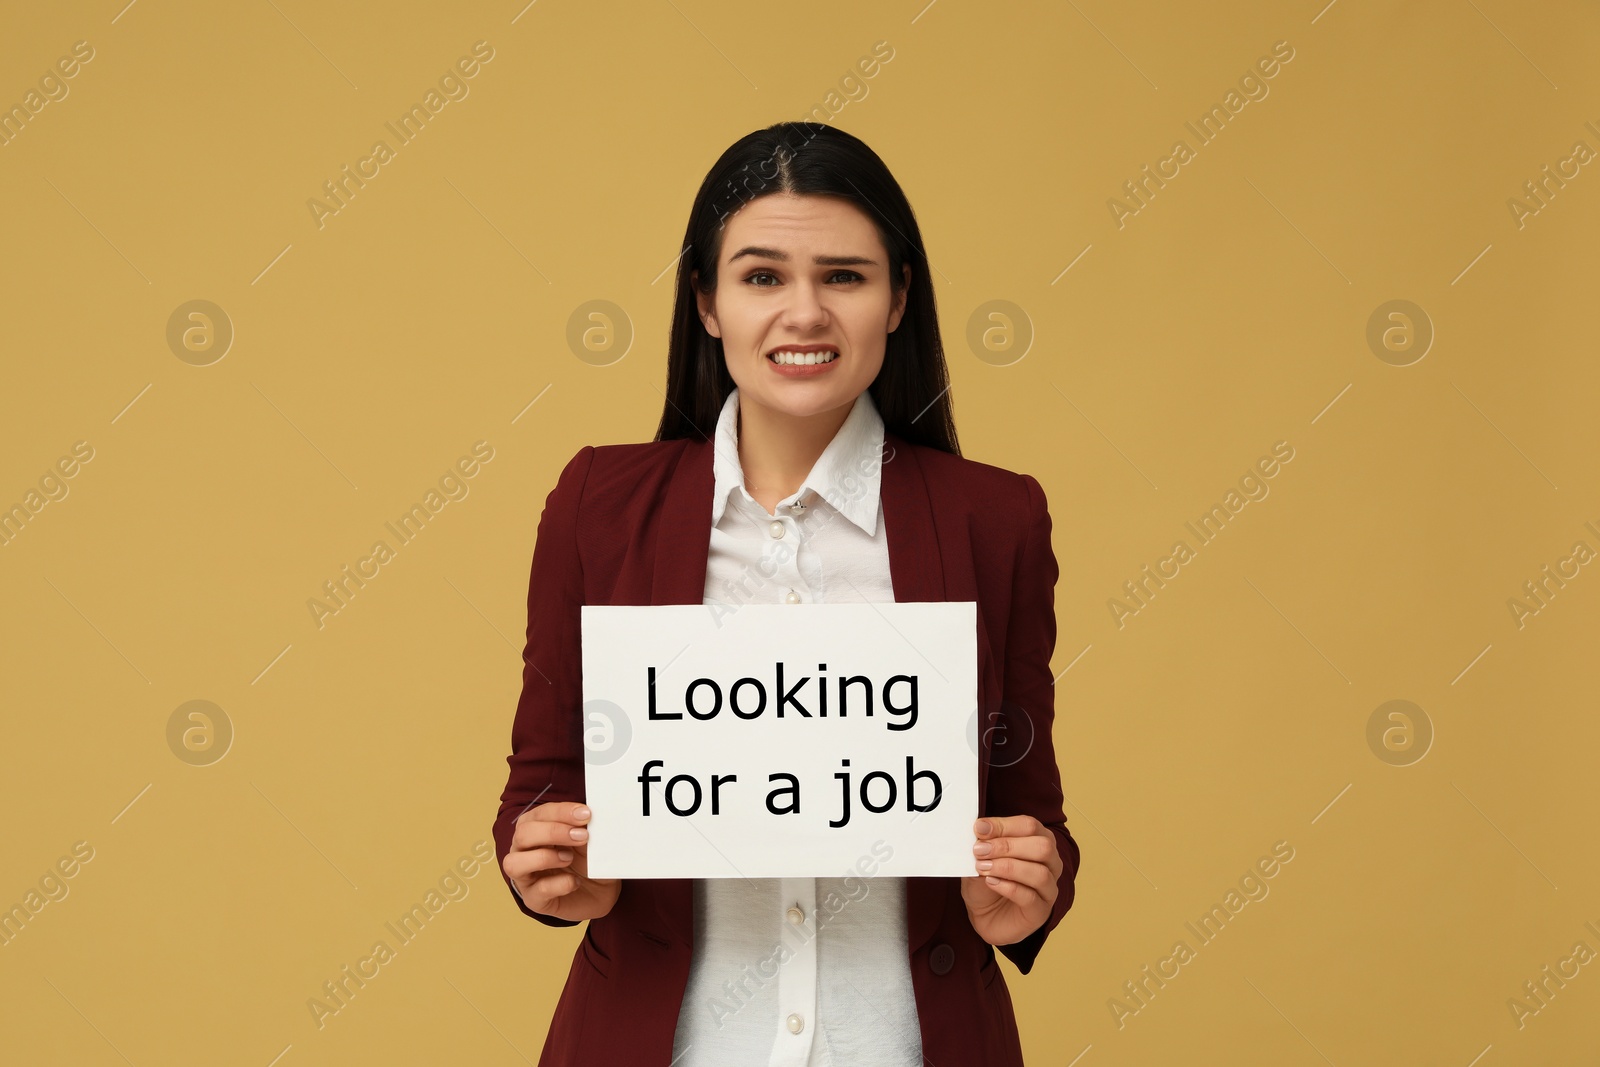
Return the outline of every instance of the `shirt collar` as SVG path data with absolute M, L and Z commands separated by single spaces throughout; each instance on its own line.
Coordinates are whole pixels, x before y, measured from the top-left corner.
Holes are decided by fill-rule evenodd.
M 847 417 L 794 495 L 786 498 L 781 505 L 794 502 L 810 489 L 870 536 L 875 536 L 878 512 L 885 425 L 868 391 L 861 392 Z M 738 387 L 732 389 L 720 413 L 715 435 L 712 525 L 716 526 L 723 516 L 731 493 L 746 493 L 737 442 Z

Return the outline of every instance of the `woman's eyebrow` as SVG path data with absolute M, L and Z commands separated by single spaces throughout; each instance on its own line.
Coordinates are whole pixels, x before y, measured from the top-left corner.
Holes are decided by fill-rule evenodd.
M 814 257 L 813 261 L 816 265 L 831 266 L 877 266 L 877 261 L 867 257 L 857 256 L 831 256 L 823 255 Z M 779 250 L 755 246 L 747 246 L 730 257 L 729 264 L 742 257 L 749 256 L 787 262 L 790 258 L 788 254 Z

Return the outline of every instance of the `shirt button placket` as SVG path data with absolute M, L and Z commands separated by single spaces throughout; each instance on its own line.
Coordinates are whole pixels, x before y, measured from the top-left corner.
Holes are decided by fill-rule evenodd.
M 778 573 L 788 586 L 783 601 L 788 604 L 800 604 L 805 602 L 805 597 L 800 590 L 807 588 L 799 567 L 800 545 L 791 539 L 788 558 L 781 566 Z M 773 539 L 783 539 L 787 533 L 789 520 L 774 520 L 770 522 L 769 531 Z
M 776 575 L 786 587 L 782 598 L 784 603 L 793 605 L 805 603 L 805 597 L 799 590 L 804 587 L 798 564 L 799 545 L 791 540 L 788 558 L 784 563 L 775 565 Z M 773 518 L 768 523 L 768 532 L 772 540 L 782 540 L 787 536 L 791 520 Z
M 778 1031 L 770 1063 L 803 1067 L 808 1061 L 815 1031 L 813 1023 L 817 1002 L 817 948 L 814 928 L 807 927 L 807 918 L 816 908 L 816 878 L 782 878 L 780 882 L 780 905 L 786 906 L 781 919 L 786 927 L 784 939 L 793 949 L 792 956 L 780 967 L 778 989 Z

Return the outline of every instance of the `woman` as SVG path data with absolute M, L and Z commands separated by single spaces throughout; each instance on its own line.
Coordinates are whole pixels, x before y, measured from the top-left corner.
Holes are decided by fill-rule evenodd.
M 541 515 L 531 573 L 523 687 L 514 723 L 510 773 L 493 832 L 504 875 L 521 911 L 552 927 L 589 921 L 553 1019 L 540 1064 L 988 1064 L 1021 1065 L 1020 1041 L 995 946 L 1026 974 L 1045 939 L 1071 905 L 1080 850 L 1066 828 L 1052 738 L 1055 561 L 1045 497 L 1036 480 L 959 456 L 928 264 L 910 204 L 880 158 L 856 138 L 827 126 L 781 123 L 736 141 L 710 171 L 693 205 L 680 266 L 668 364 L 667 401 L 654 442 L 583 447 L 565 467 Z M 978 602 L 980 807 L 972 877 L 835 879 L 595 880 L 587 876 L 579 606 L 586 604 L 777 603 L 947 600 Z

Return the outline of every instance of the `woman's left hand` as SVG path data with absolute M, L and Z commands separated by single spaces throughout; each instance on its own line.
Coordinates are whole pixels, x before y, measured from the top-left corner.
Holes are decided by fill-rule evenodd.
M 1032 816 L 988 817 L 978 820 L 973 829 L 977 838 L 973 857 L 980 873 L 960 879 L 962 895 L 974 930 L 991 945 L 1011 944 L 1023 939 L 1046 923 L 1058 894 L 1058 881 L 1063 869 L 1054 833 Z

